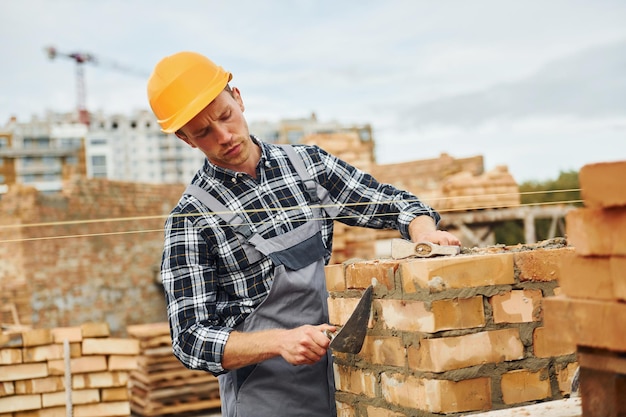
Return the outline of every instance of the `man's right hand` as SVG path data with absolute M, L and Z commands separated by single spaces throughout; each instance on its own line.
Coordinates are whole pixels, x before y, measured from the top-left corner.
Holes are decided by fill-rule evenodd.
M 289 363 L 293 365 L 310 365 L 316 363 L 325 355 L 330 343 L 330 339 L 326 336 L 326 332 L 335 332 L 337 327 L 327 324 L 319 325 L 305 325 L 292 329 L 273 329 L 254 332 L 244 332 L 232 331 L 225 347 L 222 363 L 223 368 L 231 370 L 263 361 L 280 355 Z

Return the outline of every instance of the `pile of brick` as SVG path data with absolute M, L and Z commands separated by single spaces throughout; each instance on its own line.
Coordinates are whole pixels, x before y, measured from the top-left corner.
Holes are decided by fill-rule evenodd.
M 567 237 L 575 248 L 575 253 L 563 260 L 561 279 L 563 295 L 545 300 L 546 325 L 555 342 L 568 342 L 576 345 L 580 368 L 580 387 L 584 417 L 613 417 L 626 415 L 626 289 L 626 187 L 623 182 L 626 177 L 626 161 L 620 162 L 586 165 L 580 171 L 579 178 L 585 207 L 571 212 L 566 216 Z
M 110 337 L 108 325 L 104 323 L 87 323 L 77 327 L 31 330 L 18 333 L 0 333 L 0 414 L 4 417 L 30 417 L 34 416 L 61 417 L 66 416 L 67 397 L 65 381 L 71 376 L 71 405 L 74 415 L 83 417 L 124 416 L 130 415 L 129 393 L 127 387 L 129 372 L 136 367 L 137 341 Z M 69 358 L 66 357 L 65 340 L 69 342 Z
M 128 335 L 138 341 L 140 351 L 137 361 L 137 369 L 133 370 L 130 375 L 129 385 L 131 393 L 131 409 L 136 414 L 149 417 L 168 415 L 205 410 L 214 410 L 220 408 L 219 388 L 217 378 L 206 372 L 187 369 L 172 353 L 172 347 L 168 322 L 139 325 L 134 325 L 127 328 Z
M 339 416 L 389 416 L 428 415 L 432 413 L 448 414 L 505 408 L 561 398 L 570 394 L 571 381 L 577 367 L 573 343 L 547 343 L 542 314 L 543 298 L 559 292 L 559 259 L 573 250 L 561 245 L 540 245 L 487 249 L 481 252 L 441 258 L 367 261 L 343 265 L 331 265 L 326 268 L 327 285 L 330 292 L 329 311 L 331 324 L 343 325 L 352 312 L 364 289 L 376 278 L 371 318 L 363 348 L 358 355 L 335 353 L 335 378 Z

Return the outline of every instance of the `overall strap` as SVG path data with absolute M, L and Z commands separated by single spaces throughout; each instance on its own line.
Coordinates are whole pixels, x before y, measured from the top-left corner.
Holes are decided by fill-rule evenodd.
M 212 211 L 235 229 L 236 233 L 242 236 L 247 240 L 254 234 L 251 229 L 249 224 L 238 214 L 229 209 L 209 193 L 200 187 L 194 184 L 189 184 L 184 192 L 184 193 L 192 196 L 198 199 Z
M 313 179 L 307 170 L 303 159 L 295 150 L 292 145 L 280 144 L 279 146 L 283 148 L 294 167 L 305 187 L 310 199 L 309 203 L 318 203 L 322 205 L 321 207 L 330 217 L 335 218 L 339 213 L 339 207 L 331 201 L 328 191 Z

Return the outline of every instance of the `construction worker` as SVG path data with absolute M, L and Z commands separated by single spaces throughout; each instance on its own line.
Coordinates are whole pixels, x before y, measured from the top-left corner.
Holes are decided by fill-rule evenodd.
M 229 86 L 232 75 L 204 56 L 191 52 L 181 52 L 164 58 L 158 63 L 149 79 L 147 89 L 150 105 L 164 132 L 171 133 L 205 154 L 206 159 L 166 221 L 161 273 L 165 292 L 174 354 L 189 368 L 203 370 L 219 376 L 222 414 L 229 417 L 336 416 L 332 364 L 327 333 L 337 331 L 328 322 L 324 268 L 331 255 L 333 219 L 355 226 L 398 229 L 404 238 L 447 245 L 461 245 L 454 235 L 437 229 L 439 214 L 412 194 L 378 182 L 374 178 L 315 146 L 270 144 L 250 135 L 244 115 L 244 104 L 239 89 Z

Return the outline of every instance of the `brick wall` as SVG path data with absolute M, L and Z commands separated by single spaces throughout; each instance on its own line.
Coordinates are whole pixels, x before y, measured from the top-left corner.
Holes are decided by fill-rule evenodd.
M 339 415 L 343 417 L 426 416 L 506 408 L 521 404 L 560 398 L 569 394 L 573 374 L 576 368 L 575 347 L 572 343 L 548 342 L 543 324 L 542 305 L 544 298 L 559 293 L 560 259 L 574 251 L 557 240 L 536 245 L 473 250 L 455 257 L 424 259 L 367 261 L 326 267 L 331 324 L 343 325 L 352 312 L 364 288 L 376 279 L 372 315 L 363 349 L 358 355 L 335 353 L 335 369 Z
M 550 342 L 563 341 L 576 346 L 580 368 L 580 387 L 583 413 L 583 417 L 616 417 L 626 415 L 626 312 L 626 230 L 626 187 L 623 182 L 626 177 L 626 161 L 587 165 L 582 168 L 579 175 L 585 207 L 569 213 L 566 219 L 567 233 L 576 250 L 563 260 L 562 295 L 546 299 L 546 324 Z
M 16 300 L 22 324 L 30 324 L 39 328 L 72 326 L 91 321 L 108 323 L 113 334 L 123 334 L 128 324 L 165 320 L 165 307 L 161 287 L 155 280 L 163 245 L 163 225 L 166 215 L 180 197 L 184 186 L 166 185 L 154 185 L 96 180 L 79 180 L 67 184 L 61 195 L 46 195 L 25 187 L 13 187 L 0 201 L 0 210 L 3 214 L 0 223 L 0 287 L 2 295 L 9 291 L 20 291 L 20 295 Z

